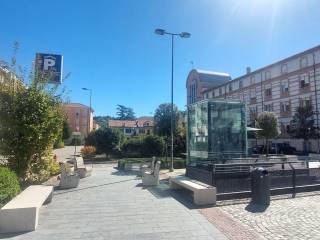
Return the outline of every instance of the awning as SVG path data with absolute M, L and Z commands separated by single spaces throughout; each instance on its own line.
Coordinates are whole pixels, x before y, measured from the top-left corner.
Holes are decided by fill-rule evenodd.
M 263 129 L 258 128 L 246 127 L 247 131 L 260 131 Z

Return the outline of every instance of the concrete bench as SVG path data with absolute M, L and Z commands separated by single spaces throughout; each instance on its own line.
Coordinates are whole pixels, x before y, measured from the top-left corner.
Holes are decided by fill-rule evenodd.
M 77 172 L 80 178 L 84 178 L 90 176 L 91 176 L 92 172 L 92 168 L 88 166 L 87 167 L 84 163 L 84 161 L 82 157 L 75 157 L 74 162 L 75 172 Z
M 179 189 L 184 188 L 188 189 L 193 192 L 193 199 L 195 204 L 198 205 L 202 205 L 215 204 L 216 202 L 216 188 L 212 186 L 196 181 L 184 176 L 180 176 L 176 177 L 170 177 L 169 181 L 170 189 Z
M 48 203 L 51 201 L 53 193 L 53 186 L 34 185 L 29 187 L 23 191 L 4 206 L 0 209 L 0 232 L 3 233 L 18 232 L 31 231 L 35 230 L 38 224 L 38 217 L 40 208 L 44 203 Z

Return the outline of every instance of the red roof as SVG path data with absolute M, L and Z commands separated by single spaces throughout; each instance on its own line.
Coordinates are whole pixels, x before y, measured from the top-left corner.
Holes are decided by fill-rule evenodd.
M 149 126 L 153 127 L 154 125 L 153 117 L 142 117 L 135 120 L 109 120 L 108 122 L 108 126 L 111 127 L 126 127 L 130 128 L 141 127 Z

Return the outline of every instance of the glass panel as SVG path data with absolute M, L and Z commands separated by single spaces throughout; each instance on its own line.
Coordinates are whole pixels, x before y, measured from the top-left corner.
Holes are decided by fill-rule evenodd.
M 245 104 L 238 102 L 230 102 L 227 101 L 223 102 L 210 102 L 210 132 L 209 137 L 210 135 L 209 143 L 210 141 L 209 150 L 209 156 L 213 161 L 218 162 L 224 162 L 228 159 L 241 156 L 246 154 L 246 127 Z
M 189 157 L 188 159 L 190 164 L 194 162 L 206 160 L 208 159 L 208 101 L 196 103 L 188 106 L 188 153 Z
M 239 101 L 221 100 L 206 100 L 188 106 L 188 164 L 194 165 L 199 163 L 203 164 L 218 163 L 224 163 L 228 160 L 246 155 L 247 142 L 246 125 L 246 117 L 245 104 Z

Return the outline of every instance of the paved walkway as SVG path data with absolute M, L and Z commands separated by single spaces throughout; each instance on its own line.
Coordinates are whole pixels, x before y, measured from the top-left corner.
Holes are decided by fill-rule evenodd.
M 167 189 L 167 185 L 162 184 L 158 187 L 145 189 L 141 187 L 141 180 L 137 179 L 135 175 L 127 175 L 114 169 L 112 165 L 106 164 L 98 165 L 94 165 L 93 176 L 81 180 L 80 185 L 77 189 L 60 191 L 55 191 L 52 203 L 42 207 L 39 221 L 39 225 L 36 231 L 14 236 L 11 239 L 36 240 L 52 240 L 91 239 L 96 240 L 101 239 L 154 239 L 152 240 L 161 239 L 190 240 L 195 239 L 199 240 L 210 239 L 226 239 L 198 210 L 189 208 L 179 202 L 174 193 Z
M 244 227 L 252 233 L 259 234 L 260 238 L 276 240 L 289 239 L 291 240 L 296 239 L 320 239 L 320 195 L 312 195 L 310 196 L 306 196 L 288 199 L 273 200 L 268 208 L 260 207 L 256 205 L 252 205 L 247 203 L 225 206 L 219 207 L 219 210 L 235 220 L 237 223 L 241 223 Z
M 57 156 L 58 161 L 64 162 L 71 159 L 75 152 L 77 153 L 75 154 L 80 154 L 80 149 L 84 146 L 76 146 L 76 148 L 73 146 L 66 146 L 66 147 L 58 149 L 56 149 L 53 151 Z

